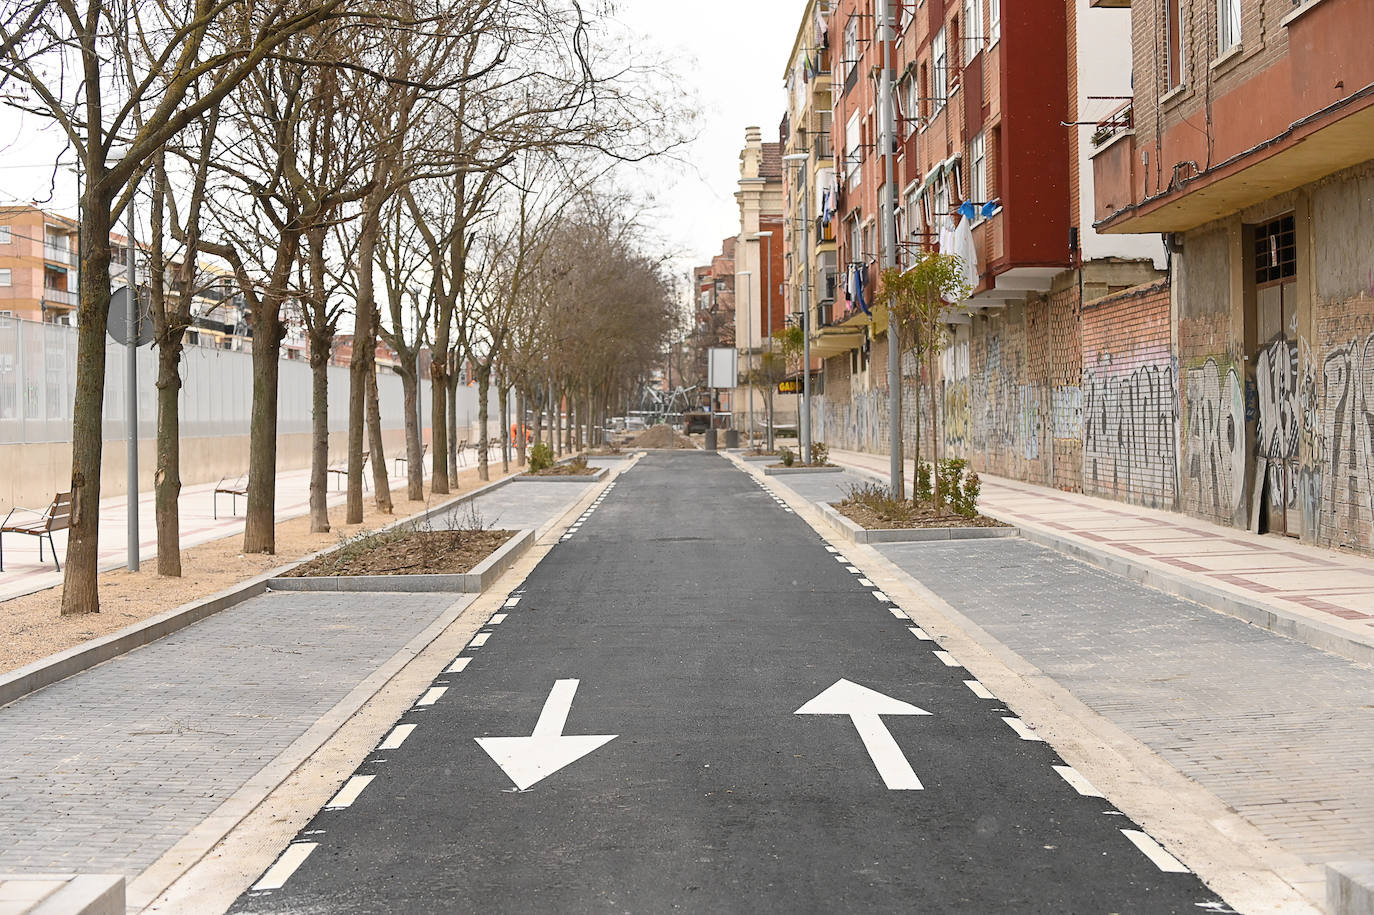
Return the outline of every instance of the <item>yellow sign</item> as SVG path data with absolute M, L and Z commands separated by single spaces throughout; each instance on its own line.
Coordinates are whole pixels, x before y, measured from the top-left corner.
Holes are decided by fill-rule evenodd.
M 778 394 L 799 394 L 803 392 L 803 385 L 801 380 L 786 380 L 779 382 L 778 389 Z

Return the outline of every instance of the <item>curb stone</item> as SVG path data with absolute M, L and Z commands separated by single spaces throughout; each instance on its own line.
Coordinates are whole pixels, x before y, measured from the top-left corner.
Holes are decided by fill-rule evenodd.
M 394 592 L 414 593 L 443 592 L 479 593 L 487 588 L 511 565 L 535 543 L 534 530 L 520 529 L 496 550 L 467 573 L 441 574 L 289 577 L 279 575 L 269 580 L 268 589 L 275 592 Z
M 599 482 L 607 477 L 609 471 L 607 467 L 595 468 L 595 473 L 580 475 L 533 475 L 526 472 L 513 477 L 511 482 L 535 482 L 590 483 Z
M 836 465 L 832 466 L 810 467 L 803 466 L 789 467 L 763 467 L 763 473 L 768 476 L 826 473 L 843 473 L 845 468 Z
M 830 525 L 842 536 L 855 543 L 885 543 L 1010 538 L 1019 536 L 1019 529 L 1015 527 L 975 527 L 868 529 L 863 527 L 844 515 L 828 503 L 816 502 L 816 506 Z
M 1326 868 L 1326 905 L 1331 915 L 1374 915 L 1374 860 L 1355 860 L 1327 863 Z
M 126 908 L 124 876 L 116 874 L 85 875 L 81 874 L 42 874 L 18 875 L 0 874 L 0 911 L 17 915 L 124 915 Z
M 253 577 L 222 591 L 183 605 L 100 638 L 77 645 L 0 676 L 0 708 L 28 694 L 171 634 L 207 617 L 265 593 L 271 580 L 288 570 L 338 548 L 331 546 Z M 378 530 L 384 531 L 409 523 L 420 523 L 454 507 L 510 483 L 514 477 L 507 477 L 457 496 L 408 518 L 398 520 Z

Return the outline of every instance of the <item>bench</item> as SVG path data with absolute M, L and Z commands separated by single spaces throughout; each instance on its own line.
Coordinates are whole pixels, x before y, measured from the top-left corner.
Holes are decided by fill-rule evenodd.
M 16 533 L 37 537 L 39 542 L 39 560 L 43 560 L 43 537 L 47 538 L 56 569 L 60 572 L 61 568 L 52 537 L 54 531 L 67 530 L 70 526 L 72 499 L 71 492 L 57 494 L 45 511 L 13 507 L 0 524 L 0 571 L 3 571 L 3 533 Z M 16 512 L 36 517 L 14 519 Z
M 458 440 L 455 451 L 456 455 L 456 462 L 461 465 L 466 465 L 465 451 L 468 447 L 469 443 L 467 439 Z
M 395 471 L 393 475 L 399 477 L 401 473 L 400 467 L 403 462 L 408 467 L 408 455 L 398 455 L 394 460 L 394 465 Z M 424 443 L 422 447 L 420 458 L 422 464 L 428 450 L 428 443 Z
M 341 490 L 346 487 L 348 472 L 348 467 L 346 461 L 344 464 L 328 467 L 326 473 L 339 476 L 340 480 L 339 487 Z M 365 451 L 362 455 L 362 467 L 364 471 L 362 478 L 364 490 L 370 489 L 367 477 L 366 470 L 370 456 L 370 452 Z
M 247 485 L 247 474 L 245 473 L 234 479 L 223 478 L 217 483 L 212 496 L 212 517 L 217 520 L 217 504 L 218 494 L 231 494 L 231 515 L 236 516 L 236 501 L 238 496 L 246 497 L 248 492 Z

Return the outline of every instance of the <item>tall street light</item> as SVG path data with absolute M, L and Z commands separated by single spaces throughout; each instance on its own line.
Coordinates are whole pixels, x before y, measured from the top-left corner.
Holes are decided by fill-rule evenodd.
M 766 323 L 766 332 L 768 340 L 768 349 L 771 355 L 772 349 L 772 304 L 773 292 L 771 278 L 772 231 L 761 231 L 752 236 L 755 241 L 768 240 L 768 252 L 764 257 L 766 284 L 764 288 L 766 293 L 763 297 L 767 312 Z M 767 447 L 769 451 L 773 450 L 774 444 L 773 415 L 770 407 L 767 440 Z M 771 404 L 772 392 L 770 383 L 770 389 L 768 395 Z
M 879 149 L 884 163 L 885 177 L 880 204 L 880 219 L 883 244 L 883 265 L 886 270 L 896 266 L 895 183 L 894 167 L 895 119 L 891 56 L 893 39 L 889 0 L 877 0 L 877 15 L 878 39 L 881 43 L 883 56 L 879 85 Z M 904 494 L 901 446 L 901 393 L 900 356 L 894 317 L 888 309 L 888 361 L 890 449 L 890 489 L 895 498 L 902 499 Z
M 747 415 L 749 444 L 752 451 L 753 441 L 753 396 L 752 379 L 750 375 L 752 360 L 751 356 L 752 346 L 752 293 L 750 285 L 750 279 L 753 275 L 752 271 L 736 271 L 736 277 L 745 277 L 746 303 L 746 325 L 745 350 L 746 364 L 745 368 L 746 388 L 748 394 Z
M 799 433 L 801 438 L 802 459 L 804 464 L 811 464 L 811 437 L 810 420 L 811 400 L 809 330 L 809 318 L 811 279 L 810 222 L 809 190 L 811 177 L 809 171 L 810 152 L 784 155 L 783 162 L 802 164 L 803 173 L 802 236 L 804 275 L 802 294 L 803 372 L 803 408 L 801 412 Z

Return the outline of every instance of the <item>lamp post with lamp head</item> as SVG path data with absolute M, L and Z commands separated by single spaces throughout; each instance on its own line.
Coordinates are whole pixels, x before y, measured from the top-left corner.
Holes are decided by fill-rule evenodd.
M 752 449 L 753 442 L 753 391 L 750 373 L 752 365 L 752 294 L 750 284 L 750 279 L 753 275 L 752 271 L 736 271 L 736 277 L 745 277 L 746 299 L 746 319 L 745 354 L 746 360 L 745 369 L 746 387 L 748 399 L 747 408 L 748 440 Z
M 809 199 L 810 177 L 809 173 L 810 152 L 785 155 L 782 161 L 801 165 L 803 169 L 802 237 L 804 275 L 802 290 L 803 384 L 803 405 L 799 419 L 799 430 L 803 463 L 811 464 L 811 431 L 810 426 L 811 386 L 809 332 L 811 276 L 810 237 L 810 212 Z
M 772 352 L 772 308 L 773 292 L 771 280 L 772 231 L 765 230 L 750 236 L 757 241 L 768 240 L 766 256 L 761 253 L 765 267 L 765 277 L 764 294 L 761 298 L 766 309 L 766 332 L 769 352 Z M 768 450 L 772 450 L 774 446 L 773 414 L 770 407 L 768 419 L 769 423 L 766 442 Z M 772 392 L 770 383 L 770 390 L 768 396 L 771 402 Z

